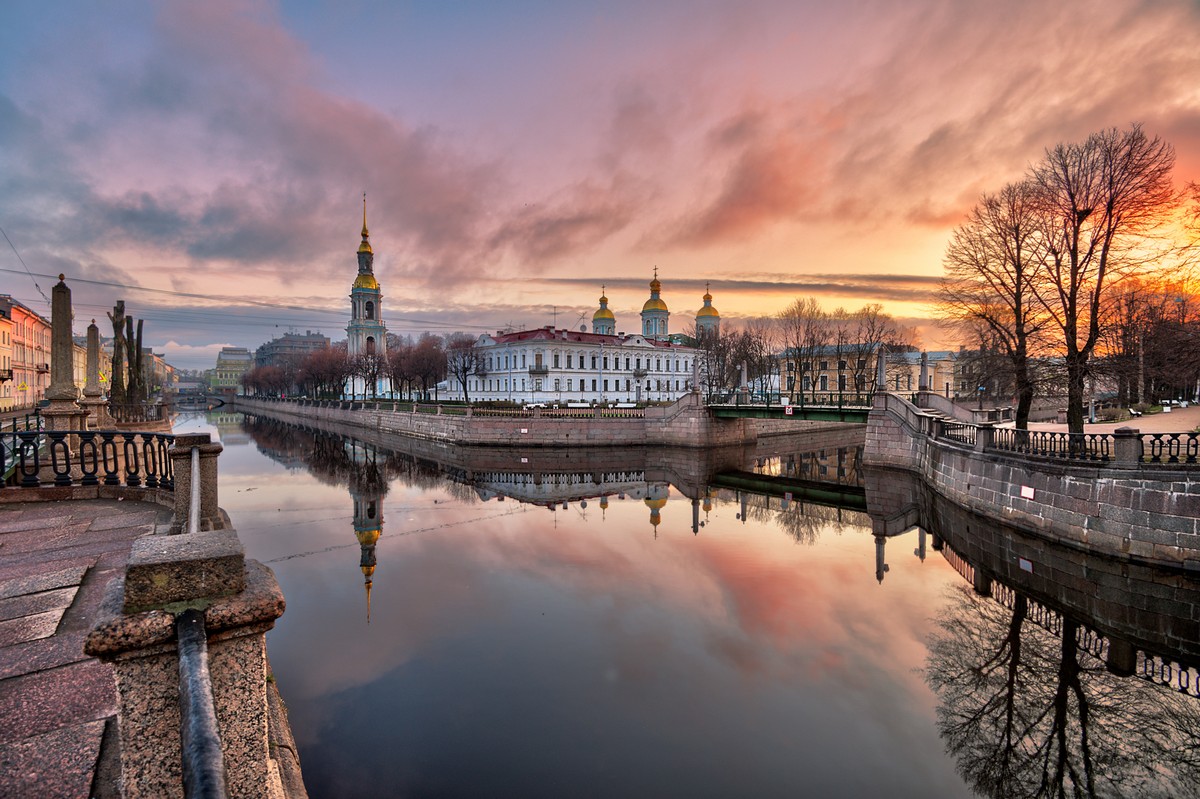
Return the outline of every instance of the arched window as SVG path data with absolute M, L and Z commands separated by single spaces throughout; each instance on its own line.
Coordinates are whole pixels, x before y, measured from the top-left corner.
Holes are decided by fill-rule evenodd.
M 368 320 L 374 320 L 374 303 L 368 300 L 365 304 L 365 318 Z
M 376 343 L 374 337 L 368 337 L 366 340 L 366 349 L 365 347 L 366 354 L 371 355 L 375 354 L 376 347 Z

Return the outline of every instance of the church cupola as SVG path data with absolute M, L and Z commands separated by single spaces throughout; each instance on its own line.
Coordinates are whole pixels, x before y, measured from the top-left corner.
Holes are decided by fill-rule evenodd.
M 712 296 L 709 292 L 709 287 L 706 283 L 706 293 L 703 297 L 704 305 L 696 314 L 696 329 L 697 335 L 719 335 L 720 316 L 717 310 L 712 305 Z
M 654 339 L 665 340 L 668 334 L 669 311 L 665 303 L 660 297 L 661 285 L 657 276 L 657 267 L 655 267 L 653 279 L 650 284 L 651 296 L 644 304 L 641 314 L 642 322 L 642 333 L 645 337 Z
M 615 335 L 615 317 L 611 310 L 607 307 L 608 299 L 604 293 L 604 288 L 602 285 L 602 294 L 599 300 L 599 309 L 593 314 L 593 333 L 600 334 Z

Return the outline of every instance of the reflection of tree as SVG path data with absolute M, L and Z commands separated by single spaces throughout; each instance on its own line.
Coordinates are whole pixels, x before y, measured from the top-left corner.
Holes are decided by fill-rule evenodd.
M 391 481 L 398 480 L 406 485 L 424 490 L 441 490 L 466 503 L 478 502 L 478 498 L 470 488 L 454 482 L 455 474 L 444 471 L 437 463 L 420 459 L 407 454 L 393 452 L 339 435 L 300 427 L 262 417 L 246 417 L 242 426 L 265 455 L 291 468 L 305 468 L 319 481 L 328 485 L 350 487 L 362 494 L 386 495 Z
M 1079 624 L 1064 617 L 1057 634 L 1030 621 L 1027 599 L 1018 594 L 1011 610 L 993 600 L 976 596 L 968 586 L 955 586 L 930 643 L 925 678 L 938 697 L 938 728 L 962 775 L 975 790 L 984 796 L 1200 796 L 1200 701 L 1144 680 L 1115 676 L 1078 644 Z
M 823 532 L 832 528 L 839 533 L 848 528 L 860 529 L 871 524 L 862 512 L 808 502 L 792 501 L 785 510 L 779 506 L 778 498 L 757 494 L 746 494 L 745 513 L 747 519 L 776 524 L 799 543 L 815 545 Z

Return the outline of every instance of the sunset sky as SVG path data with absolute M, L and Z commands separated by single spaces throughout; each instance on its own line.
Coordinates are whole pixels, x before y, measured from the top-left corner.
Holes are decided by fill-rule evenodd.
M 121 297 L 146 324 L 147 341 L 179 367 L 210 368 L 221 345 L 254 346 L 291 328 L 345 338 L 364 190 L 387 324 L 399 334 L 589 323 L 603 284 L 621 330 L 634 331 L 656 265 L 675 331 L 691 323 L 707 282 L 724 319 L 776 313 L 799 295 L 815 295 L 830 308 L 879 301 L 898 318 L 926 319 L 949 233 L 981 194 L 1017 177 L 1051 145 L 1136 121 L 1176 146 L 1176 183 L 1200 179 L 1200 4 L 1178 0 L 1135 2 L 799 2 L 265 2 L 230 0 L 184 3 L 6 1 L 0 9 L 0 224 L 16 251 L 0 238 L 0 289 L 49 316 L 27 267 L 47 296 L 60 271 L 74 290 L 77 333 Z M 948 345 L 945 335 L 926 325 L 921 342 L 930 349 Z

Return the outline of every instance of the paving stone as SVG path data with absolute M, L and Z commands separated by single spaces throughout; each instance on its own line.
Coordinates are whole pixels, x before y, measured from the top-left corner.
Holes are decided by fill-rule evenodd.
M 51 731 L 72 723 L 102 719 L 117 714 L 117 699 L 112 667 L 93 659 L 43 671 L 14 677 L 0 684 L 0 741 L 12 741 Z
M 6 621 L 0 622 L 0 647 L 6 647 L 17 643 L 44 638 L 54 634 L 65 610 L 63 607 Z
M 0 622 L 6 621 L 47 611 L 53 609 L 64 609 L 70 606 L 78 590 L 76 587 L 68 587 L 34 594 L 26 594 L 6 599 L 0 601 Z
M 0 599 L 35 593 L 70 586 L 78 586 L 88 566 L 73 566 L 43 574 L 37 574 L 24 577 L 15 577 L 0 581 Z
M 75 799 L 89 796 L 105 725 L 103 720 L 72 725 L 43 734 L 12 742 L 0 743 L 0 795 L 11 797 L 36 796 L 42 799 Z
M 32 640 L 3 648 L 0 652 L 0 682 L 13 677 L 45 670 L 90 659 L 83 650 L 87 630 L 64 632 L 60 629 L 59 633 L 48 638 Z

